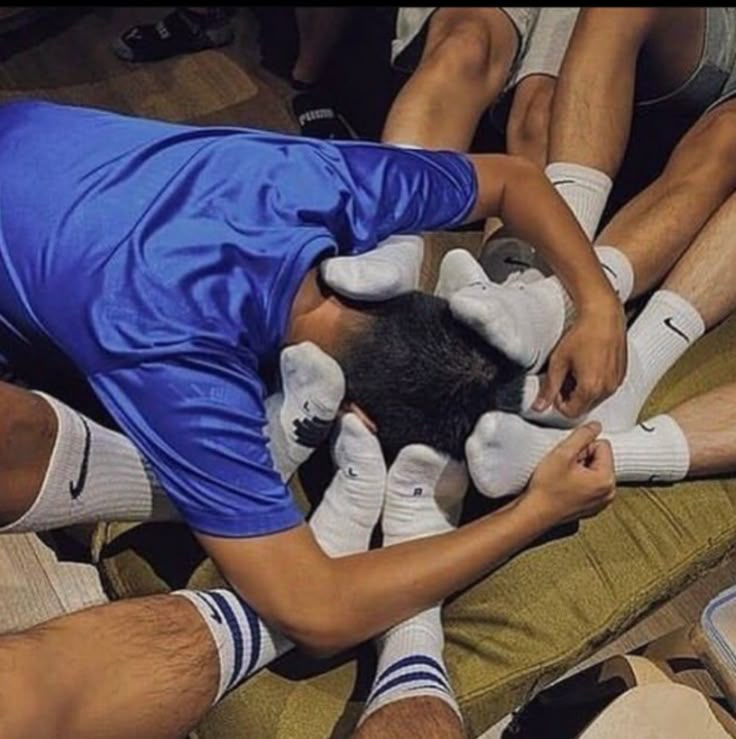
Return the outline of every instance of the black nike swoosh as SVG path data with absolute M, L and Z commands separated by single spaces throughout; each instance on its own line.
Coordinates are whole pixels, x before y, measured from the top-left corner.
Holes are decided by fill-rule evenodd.
M 604 263 L 600 263 L 603 270 L 609 272 L 616 279 L 618 279 L 618 276 L 616 272 L 608 265 Z
M 680 329 L 672 323 L 674 317 L 668 317 L 664 319 L 664 324 L 670 329 L 680 336 L 689 344 L 691 339 Z
M 660 477 L 656 474 L 653 474 L 649 477 L 648 482 L 652 483 L 657 481 L 657 478 Z
M 576 180 L 567 178 L 568 179 L 553 180 L 551 181 L 554 187 L 555 186 L 565 184 L 576 184 Z
M 346 471 L 347 476 L 352 477 L 350 478 L 355 478 L 359 477 L 359 476 L 352 467 L 349 466 Z
M 85 486 L 88 473 L 90 449 L 91 447 L 91 433 L 88 425 L 84 417 L 80 416 L 82 422 L 85 430 L 85 438 L 82 461 L 80 467 L 78 477 L 76 483 L 69 481 L 69 491 L 72 499 L 77 499 L 81 494 Z
M 507 264 L 529 268 L 533 265 L 525 261 L 515 258 L 516 257 L 507 256 L 503 261 Z
M 656 429 L 653 427 L 648 426 L 643 422 L 638 425 L 643 429 L 643 430 L 649 433 L 653 433 Z
M 535 366 L 539 360 L 541 353 L 538 349 L 533 359 L 530 364 L 523 368 L 526 372 L 531 371 Z

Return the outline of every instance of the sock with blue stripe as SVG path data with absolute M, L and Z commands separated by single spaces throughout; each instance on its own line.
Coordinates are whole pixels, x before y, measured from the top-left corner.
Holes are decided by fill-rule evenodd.
M 465 466 L 428 447 L 416 444 L 403 448 L 388 472 L 382 524 L 385 546 L 451 531 L 455 527 L 468 481 Z M 441 620 L 441 608 L 439 604 L 391 628 L 375 641 L 379 656 L 376 677 L 361 719 L 361 723 L 378 710 L 395 701 L 417 697 L 431 697 L 440 699 L 450 706 L 462 724 L 462 718 L 443 661 L 444 637 Z

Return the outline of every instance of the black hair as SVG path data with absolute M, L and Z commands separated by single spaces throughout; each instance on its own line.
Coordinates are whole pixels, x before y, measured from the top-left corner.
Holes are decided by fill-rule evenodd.
M 457 459 L 463 459 L 465 441 L 482 413 L 496 409 L 517 413 L 521 406 L 524 373 L 522 367 L 507 358 L 473 331 L 453 318 L 447 301 L 435 296 L 415 291 L 383 302 L 349 304 L 360 309 L 365 317 L 347 336 L 336 356 L 346 377 L 346 401 L 356 403 L 377 425 L 378 437 L 388 461 L 393 460 L 403 446 L 414 443 L 426 444 Z

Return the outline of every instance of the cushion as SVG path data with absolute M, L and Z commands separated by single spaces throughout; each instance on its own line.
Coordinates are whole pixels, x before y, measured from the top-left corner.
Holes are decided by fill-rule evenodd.
M 655 606 L 675 594 L 723 558 L 736 541 L 736 478 L 719 478 L 670 486 L 622 487 L 614 503 L 597 517 L 555 531 L 446 604 L 444 611 L 447 667 L 470 732 L 477 736 L 556 677 L 617 636 Z M 292 652 L 236 689 L 208 714 L 195 733 L 201 739 L 229 739 L 235 735 L 282 739 L 338 738 L 349 736 L 370 686 L 375 661 L 369 645 L 327 663 L 314 661 Z M 112 598 L 163 592 L 176 587 L 210 587 L 221 580 L 183 525 L 100 525 L 96 535 L 96 555 L 101 575 Z M 732 317 L 693 346 L 655 389 L 641 417 L 671 409 L 676 404 L 736 378 L 736 318 Z M 295 491 L 306 507 L 306 497 L 330 478 L 322 459 L 312 459 Z M 466 506 L 466 518 L 489 509 L 491 502 L 471 493 Z

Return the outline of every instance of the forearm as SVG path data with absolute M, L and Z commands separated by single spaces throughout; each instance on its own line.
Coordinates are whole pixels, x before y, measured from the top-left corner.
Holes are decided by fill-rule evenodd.
M 260 611 L 294 641 L 316 652 L 334 652 L 361 642 L 435 604 L 489 572 L 540 535 L 551 524 L 518 499 L 503 509 L 449 533 L 333 560 L 306 551 L 290 576 L 273 583 Z M 230 578 L 237 588 L 237 577 Z M 240 592 L 248 601 L 247 592 Z

